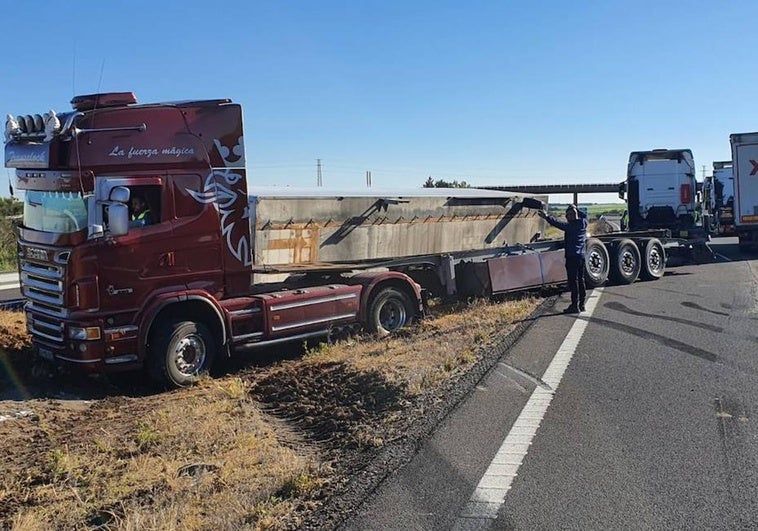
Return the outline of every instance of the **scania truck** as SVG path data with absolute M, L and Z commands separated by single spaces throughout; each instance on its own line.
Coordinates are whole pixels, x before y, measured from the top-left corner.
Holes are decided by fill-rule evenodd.
M 173 387 L 190 384 L 216 360 L 237 350 L 326 335 L 341 328 L 363 327 L 382 334 L 399 329 L 424 312 L 423 292 L 449 296 L 472 293 L 498 293 L 565 281 L 560 246 L 553 242 L 519 245 L 533 240 L 546 226 L 536 213 L 522 207 L 523 198 L 510 193 L 467 189 L 314 193 L 289 189 L 248 191 L 241 106 L 227 99 L 139 104 L 131 91 L 74 97 L 71 112 L 7 116 L 5 132 L 5 166 L 15 169 L 16 186 L 24 200 L 23 220 L 18 233 L 19 269 L 27 323 L 37 357 L 88 371 L 111 372 L 147 368 L 154 379 Z M 130 213 L 130 199 L 139 197 L 150 215 Z

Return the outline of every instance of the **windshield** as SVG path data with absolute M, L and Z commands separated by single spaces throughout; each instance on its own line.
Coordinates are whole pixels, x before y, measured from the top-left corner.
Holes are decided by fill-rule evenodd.
M 28 190 L 24 193 L 23 225 L 27 228 L 39 231 L 61 233 L 70 233 L 79 231 L 87 227 L 87 204 L 88 198 L 84 198 L 80 193 L 67 192 L 32 191 Z

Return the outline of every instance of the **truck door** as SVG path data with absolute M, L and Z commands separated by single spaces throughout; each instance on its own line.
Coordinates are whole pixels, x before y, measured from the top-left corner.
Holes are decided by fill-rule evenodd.
M 129 232 L 123 236 L 102 238 L 100 245 L 106 247 L 98 255 L 99 287 L 102 298 L 101 306 L 103 310 L 113 309 L 126 311 L 135 309 L 145 302 L 152 291 L 159 287 L 175 284 L 172 258 L 170 253 L 172 242 L 172 226 L 170 220 L 171 207 L 166 200 L 166 196 L 163 192 L 163 179 L 158 177 L 104 179 L 99 185 L 98 196 L 106 199 L 114 186 L 125 186 L 129 188 L 132 197 L 141 196 L 147 203 L 150 213 L 150 219 L 148 223 L 137 222 L 145 219 L 131 221 Z M 107 207 L 101 214 L 107 227 Z

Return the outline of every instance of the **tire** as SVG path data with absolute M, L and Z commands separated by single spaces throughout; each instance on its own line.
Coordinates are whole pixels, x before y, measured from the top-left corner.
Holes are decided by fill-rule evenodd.
M 151 377 L 158 383 L 170 388 L 176 388 L 189 386 L 197 382 L 201 376 L 209 371 L 217 350 L 217 342 L 208 328 L 202 323 L 197 323 L 190 321 L 171 321 L 165 326 L 158 325 L 155 342 L 151 342 L 149 353 L 149 367 Z
M 588 238 L 585 247 L 585 283 L 587 288 L 593 288 L 598 287 L 606 283 L 609 273 L 609 256 L 608 251 L 604 244 L 599 240 L 595 238 Z
M 644 280 L 656 280 L 662 277 L 665 271 L 666 259 L 665 249 L 659 239 L 655 238 L 651 238 L 638 241 L 638 246 L 641 256 L 641 261 L 640 278 Z
M 610 260 L 611 264 L 609 278 L 616 284 L 631 284 L 637 279 L 640 273 L 641 265 L 640 252 L 635 243 L 629 239 L 620 239 L 612 241 L 610 253 Z
M 370 331 L 381 336 L 385 336 L 412 323 L 414 315 L 413 305 L 408 295 L 399 289 L 389 287 L 380 290 L 372 299 L 369 307 L 367 319 L 367 324 Z

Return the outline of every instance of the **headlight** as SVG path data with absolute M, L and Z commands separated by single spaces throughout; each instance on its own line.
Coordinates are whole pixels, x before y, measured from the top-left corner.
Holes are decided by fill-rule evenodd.
M 76 340 L 97 340 L 101 338 L 101 333 L 99 327 L 68 327 L 68 338 Z

